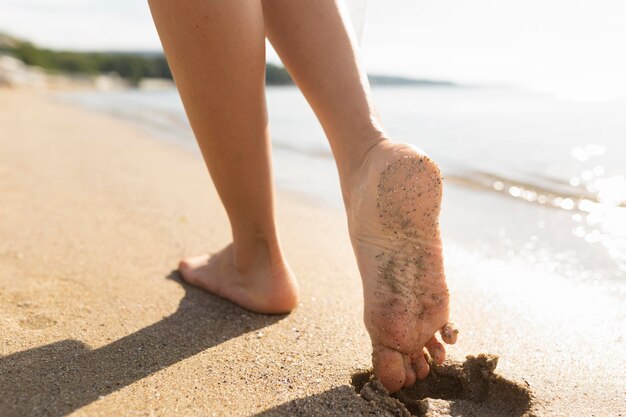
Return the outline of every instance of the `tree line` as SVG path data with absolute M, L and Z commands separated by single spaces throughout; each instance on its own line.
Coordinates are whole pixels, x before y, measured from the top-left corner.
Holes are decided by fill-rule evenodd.
M 8 45 L 0 46 L 0 51 L 7 53 L 22 61 L 26 64 L 41 67 L 49 72 L 91 76 L 99 74 L 116 73 L 131 84 L 136 85 L 144 78 L 159 78 L 172 79 L 172 75 L 164 55 L 160 53 L 120 52 L 81 52 L 59 51 L 50 49 L 40 48 L 29 42 L 18 41 Z M 282 85 L 294 84 L 291 78 L 283 67 L 268 63 L 266 69 L 266 80 L 267 84 Z

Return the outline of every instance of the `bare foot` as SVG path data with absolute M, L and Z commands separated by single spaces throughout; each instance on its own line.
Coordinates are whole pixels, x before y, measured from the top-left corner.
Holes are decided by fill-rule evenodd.
M 242 307 L 255 312 L 267 314 L 279 314 L 286 313 L 294 309 L 298 301 L 298 290 L 296 281 L 289 267 L 282 259 L 272 260 L 265 245 L 259 245 L 243 260 L 235 261 L 233 243 L 216 254 L 185 258 L 179 263 L 179 270 L 183 278 L 187 282 L 235 303 Z
M 350 234 L 363 282 L 365 307 L 364 322 L 372 340 L 374 373 L 391 393 L 428 376 L 429 368 L 424 355 L 426 349 L 437 364 L 445 359 L 445 349 L 435 336 L 439 330 L 444 343 L 455 343 L 458 331 L 449 322 L 449 295 L 445 279 L 438 221 L 442 194 L 442 180 L 437 164 L 414 148 L 386 141 L 380 143 L 370 150 L 349 191 L 345 194 Z

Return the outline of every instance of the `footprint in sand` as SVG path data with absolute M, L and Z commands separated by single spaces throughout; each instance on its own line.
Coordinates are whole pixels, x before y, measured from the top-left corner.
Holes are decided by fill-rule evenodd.
M 441 365 L 432 364 L 429 376 L 424 380 L 418 381 L 413 387 L 405 388 L 390 396 L 381 383 L 372 377 L 371 371 L 355 373 L 352 378 L 352 384 L 360 395 L 371 404 L 393 416 L 404 417 L 426 417 L 468 415 L 488 417 L 504 416 L 515 417 L 531 417 L 535 415 L 532 410 L 533 406 L 533 396 L 528 386 L 504 378 L 494 373 L 499 358 L 494 355 L 481 354 L 477 356 L 467 356 L 466 362 L 446 361 Z
M 36 330 L 47 328 L 53 326 L 56 322 L 56 321 L 44 315 L 36 314 L 32 314 L 23 319 L 19 321 L 20 326 L 27 329 Z

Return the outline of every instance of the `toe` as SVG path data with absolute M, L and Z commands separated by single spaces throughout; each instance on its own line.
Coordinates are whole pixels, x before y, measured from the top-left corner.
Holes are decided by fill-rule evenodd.
M 200 256 L 188 257 L 183 259 L 179 262 L 178 269 L 183 279 L 189 283 L 194 285 L 198 285 L 199 279 L 199 275 L 197 272 L 199 268 L 207 264 L 208 256 L 204 255 L 205 256 Z
M 423 348 L 416 353 L 412 354 L 411 359 L 413 362 L 415 368 L 416 374 L 417 379 L 421 380 L 427 378 L 430 368 L 425 358 Z
M 415 384 L 416 380 L 416 373 L 410 358 L 409 355 L 404 355 L 403 357 L 405 369 L 405 376 L 404 387 L 409 387 Z
M 179 270 L 185 270 L 194 269 L 204 264 L 206 264 L 208 256 L 206 254 L 201 256 L 187 257 L 183 259 L 179 262 Z
M 190 265 L 187 259 L 187 258 L 180 260 L 179 264 L 178 265 L 178 270 L 181 271 L 181 272 L 190 268 Z
M 399 352 L 395 350 L 387 348 L 383 346 L 374 348 L 373 357 L 373 361 L 374 373 L 385 387 L 390 393 L 398 391 L 403 387 L 406 379 L 406 373 L 403 355 Z
M 185 258 L 179 262 L 178 269 L 178 270 L 184 281 L 185 281 L 189 283 L 193 283 L 193 275 L 194 277 L 193 270 L 194 270 L 193 265 L 190 261 L 190 258 Z
M 459 331 L 456 328 L 453 323 L 447 323 L 440 329 L 440 333 L 443 341 L 448 344 L 452 344 L 456 343 Z
M 445 359 L 445 355 L 446 353 L 445 348 L 437 339 L 434 335 L 426 344 L 425 346 L 431 356 L 436 364 L 442 364 Z

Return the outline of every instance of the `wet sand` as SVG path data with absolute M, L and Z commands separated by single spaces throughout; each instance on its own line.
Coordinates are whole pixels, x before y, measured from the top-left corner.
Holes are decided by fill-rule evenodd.
M 361 288 L 342 213 L 284 193 L 278 194 L 278 220 L 285 251 L 301 283 L 302 303 L 288 316 L 258 316 L 182 283 L 174 270 L 180 256 L 219 249 L 229 242 L 230 233 L 226 217 L 198 155 L 173 144 L 149 137 L 143 131 L 113 119 L 53 103 L 41 93 L 0 90 L 0 379 L 0 416 L 221 415 L 293 416 L 400 415 L 361 397 L 352 382 L 369 367 L 370 345 L 361 320 Z M 445 229 L 463 221 L 461 208 L 451 208 L 443 225 L 453 318 L 461 330 L 458 345 L 450 349 L 452 369 L 458 369 L 466 355 L 498 354 L 498 378 L 526 388 L 533 406 L 522 411 L 540 416 L 615 416 L 626 411 L 624 363 L 624 307 L 610 294 L 533 273 L 530 269 L 475 256 L 470 248 L 445 241 Z M 481 397 L 431 398 L 433 415 L 475 415 Z M 466 192 L 447 186 L 444 207 L 493 208 L 489 200 L 467 200 Z

